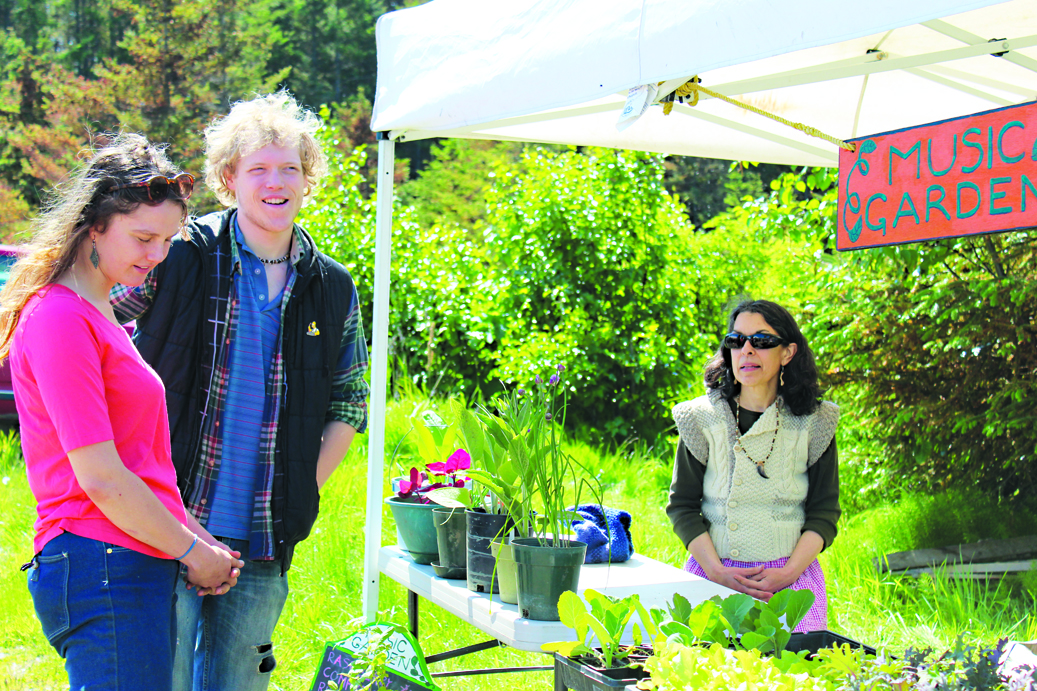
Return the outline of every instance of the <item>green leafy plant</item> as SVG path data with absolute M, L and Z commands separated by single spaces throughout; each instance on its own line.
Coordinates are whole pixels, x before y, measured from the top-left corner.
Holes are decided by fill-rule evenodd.
M 578 516 L 567 506 L 579 504 L 584 493 L 589 491 L 600 503 L 601 492 L 592 472 L 562 448 L 567 397 L 564 379 L 565 366 L 559 363 L 548 377 L 536 374 L 529 390 L 517 387 L 498 395 L 488 406 L 482 406 L 474 417 L 462 416 L 461 426 L 465 440 L 481 459 L 483 467 L 470 469 L 469 474 L 474 481 L 488 488 L 495 497 L 495 503 L 512 516 L 518 533 L 521 537 L 534 537 L 557 544 L 569 533 L 572 519 Z
M 807 613 L 814 602 L 814 594 L 808 590 L 786 590 L 778 591 L 768 603 L 756 600 L 744 593 L 737 593 L 722 599 L 717 595 L 692 607 L 686 598 L 676 593 L 668 611 L 653 609 L 650 615 L 657 625 L 662 637 L 690 646 L 700 642 L 713 643 L 737 649 L 754 649 L 764 653 L 775 653 L 784 650 L 794 629 Z
M 385 623 L 375 627 L 367 627 L 364 619 L 358 618 L 350 622 L 351 631 L 346 638 L 362 633 L 366 638 L 366 644 L 357 650 L 350 651 L 353 661 L 346 677 L 348 684 L 341 686 L 333 682 L 329 682 L 329 688 L 370 689 L 384 689 L 386 685 L 389 655 L 392 651 L 391 637 L 397 632 L 404 633 L 405 629 L 400 625 L 392 623 Z
M 651 676 L 637 685 L 643 689 L 657 691 L 732 689 L 751 691 L 767 689 L 796 689 L 876 691 L 1021 691 L 1034 688 L 1037 683 L 1037 670 L 1026 667 L 1001 673 L 999 666 L 1006 643 L 1004 639 L 989 647 L 969 646 L 959 637 L 954 648 L 937 655 L 931 649 L 917 650 L 909 648 L 901 658 L 867 654 L 862 648 L 852 648 L 847 644 L 820 649 L 809 659 L 805 650 L 795 654 L 786 650 L 767 656 L 760 649 L 736 650 L 715 642 L 708 645 L 688 645 L 677 639 L 660 639 L 644 666 Z
M 592 589 L 584 591 L 586 602 L 573 592 L 562 592 L 558 604 L 560 621 L 576 631 L 577 641 L 551 642 L 542 645 L 542 651 L 559 653 L 567 657 L 587 656 L 593 658 L 604 668 L 618 666 L 642 642 L 642 631 L 636 622 L 632 626 L 632 636 L 635 646 L 623 646 L 621 640 L 629 621 L 635 613 L 640 613 L 642 624 L 650 635 L 657 630 L 636 593 L 624 598 L 617 598 L 606 595 Z M 595 636 L 600 645 L 600 652 L 591 645 Z
M 766 656 L 759 650 L 733 650 L 718 642 L 707 645 L 686 645 L 678 641 L 661 640 L 655 647 L 653 655 L 646 660 L 644 667 L 651 678 L 638 683 L 639 688 L 657 691 L 675 691 L 689 689 L 700 691 L 727 691 L 733 689 L 741 691 L 833 691 L 839 687 L 829 677 L 819 675 L 823 663 L 807 660 L 804 656 L 785 651 L 778 656 Z

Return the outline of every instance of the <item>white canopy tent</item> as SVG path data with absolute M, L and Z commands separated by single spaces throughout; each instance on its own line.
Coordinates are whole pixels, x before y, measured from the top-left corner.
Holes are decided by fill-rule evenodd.
M 841 139 L 893 130 L 1037 99 L 1037 0 L 874 0 L 866 5 L 842 0 L 512 0 L 438 0 L 383 16 L 377 21 L 378 78 L 372 128 L 380 134 L 366 531 L 364 613 L 369 620 L 377 613 L 384 449 L 394 143 L 439 136 L 602 146 L 726 159 L 789 164 L 836 166 L 837 146 L 704 94 L 695 106 L 676 103 L 668 116 L 655 104 L 625 129 L 616 127 L 631 88 L 658 84 L 658 99 L 697 76 L 713 91 Z

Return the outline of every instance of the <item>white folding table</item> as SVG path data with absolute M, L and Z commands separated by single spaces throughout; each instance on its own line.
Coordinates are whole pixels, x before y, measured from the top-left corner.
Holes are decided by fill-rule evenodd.
M 575 632 L 560 622 L 530 620 L 520 616 L 516 605 L 504 604 L 497 595 L 475 592 L 468 589 L 466 580 L 443 579 L 435 576 L 432 567 L 415 564 L 404 551 L 394 546 L 383 546 L 379 552 L 379 571 L 409 590 L 408 610 L 411 632 L 418 638 L 418 597 L 423 598 L 461 618 L 493 638 L 488 642 L 426 657 L 426 662 L 430 663 L 502 645 L 506 645 L 520 650 L 540 652 L 542 643 L 575 639 Z M 578 594 L 590 588 L 617 598 L 636 593 L 646 608 L 661 607 L 672 601 L 674 593 L 680 593 L 694 605 L 715 595 L 724 597 L 734 592 L 727 588 L 635 552 L 628 561 L 617 564 L 587 564 L 581 568 Z M 554 668 L 549 666 L 492 669 L 437 673 L 432 676 L 445 676 Z M 625 643 L 631 643 L 628 632 Z

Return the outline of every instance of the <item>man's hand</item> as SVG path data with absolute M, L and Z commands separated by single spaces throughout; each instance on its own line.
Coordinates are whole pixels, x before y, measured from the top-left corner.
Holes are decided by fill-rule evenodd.
M 200 595 L 225 593 L 236 584 L 241 569 L 244 565 L 239 553 L 228 551 L 224 546 L 210 545 L 200 539 L 182 562 L 188 567 L 187 579 L 188 587 L 197 587 Z

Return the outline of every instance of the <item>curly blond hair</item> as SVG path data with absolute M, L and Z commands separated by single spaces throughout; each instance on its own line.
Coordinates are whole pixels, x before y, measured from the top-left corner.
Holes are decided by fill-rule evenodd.
M 235 103 L 227 115 L 214 120 L 205 130 L 206 157 L 205 168 L 205 182 L 221 203 L 228 207 L 236 204 L 236 194 L 227 187 L 226 175 L 234 173 L 239 160 L 270 144 L 286 147 L 298 147 L 306 184 L 303 200 L 308 200 L 320 180 L 327 172 L 327 159 L 315 136 L 321 125 L 320 119 L 312 112 L 304 108 L 287 91 L 283 91 Z
M 80 246 L 92 230 L 102 233 L 107 232 L 112 217 L 132 213 L 142 204 L 156 205 L 164 202 L 150 202 L 141 186 L 115 190 L 111 188 L 145 181 L 156 175 L 174 178 L 181 172 L 165 155 L 165 146 L 154 145 L 138 133 L 100 134 L 87 163 L 73 173 L 68 180 L 54 189 L 47 207 L 33 222 L 34 235 L 24 254 L 11 269 L 10 277 L 0 293 L 0 361 L 6 359 L 21 312 L 28 301 L 39 289 L 58 280 L 76 261 Z M 186 237 L 183 223 L 187 216 L 187 202 L 172 194 L 167 199 L 181 205 L 181 235 Z

